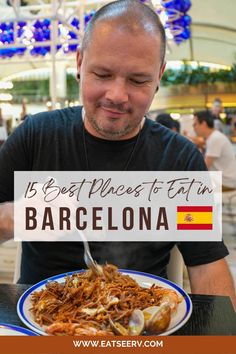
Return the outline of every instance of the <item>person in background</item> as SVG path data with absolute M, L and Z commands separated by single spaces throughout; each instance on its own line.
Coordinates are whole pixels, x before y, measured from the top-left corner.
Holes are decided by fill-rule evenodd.
M 27 114 L 27 100 L 28 99 L 24 98 L 22 100 L 22 109 L 20 115 L 20 123 L 24 121 L 27 116 L 28 112 Z
M 173 119 L 173 126 L 172 130 L 178 133 L 182 132 L 181 131 L 181 125 L 179 121 L 175 119 Z
M 194 134 L 189 134 L 189 133 L 187 130 L 183 130 L 182 134 L 193 143 L 194 143 L 202 154 L 204 154 L 205 150 L 205 139 L 201 136 L 196 135 L 198 134 L 192 135 Z
M 7 139 L 8 135 L 7 131 L 6 124 L 5 120 L 3 119 L 2 110 L 0 107 L 0 149 L 1 147 Z
M 211 111 L 214 121 L 214 128 L 218 130 L 223 133 L 224 131 L 224 124 L 221 118 L 220 119 L 220 114 L 223 113 L 224 109 L 223 107 L 222 100 L 216 97 L 212 103 Z
M 14 171 L 146 171 L 205 171 L 206 167 L 201 154 L 193 144 L 179 134 L 173 132 L 147 118 L 147 114 L 165 69 L 165 57 L 166 37 L 164 28 L 156 12 L 140 1 L 134 0 L 118 0 L 107 4 L 97 11 L 87 26 L 81 46 L 77 53 L 77 68 L 80 79 L 80 89 L 83 105 L 29 116 L 11 135 L 0 153 L 0 199 L 1 203 L 8 202 L 0 206 L 0 230 L 2 239 L 11 235 L 12 229 L 14 189 Z M 229 253 L 223 242 L 180 242 L 178 246 L 188 268 L 192 293 L 229 295 L 236 304 L 232 278 L 224 257 Z M 83 245 L 79 242 L 22 242 L 22 256 L 20 282 L 30 284 L 53 275 L 84 268 Z M 121 268 L 134 269 L 167 277 L 166 269 L 174 242 L 90 242 L 92 256 L 99 264 L 112 263 Z
M 162 113 L 158 114 L 155 120 L 158 123 L 174 131 L 175 132 L 180 133 L 180 123 L 178 121 L 173 119 L 170 114 L 166 113 Z
M 171 118 L 170 114 L 166 113 L 160 113 L 162 114 L 158 114 L 155 120 L 158 123 L 172 130 L 174 130 L 174 121 L 172 117 Z
M 231 117 L 231 136 L 232 138 L 236 138 L 236 114 L 233 114 Z M 235 141 L 236 143 L 236 139 L 232 139 Z
M 194 116 L 193 127 L 197 135 L 204 138 L 206 140 L 205 157 L 205 162 L 209 170 L 216 171 L 222 171 L 222 191 L 230 191 L 236 189 L 236 161 L 233 148 L 228 138 L 214 127 L 214 118 L 210 112 L 206 111 L 195 112 Z

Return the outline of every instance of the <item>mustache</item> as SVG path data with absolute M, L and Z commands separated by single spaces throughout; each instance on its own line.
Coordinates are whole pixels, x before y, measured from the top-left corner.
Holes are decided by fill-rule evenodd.
M 97 106 L 97 107 L 101 107 L 103 108 L 112 110 L 118 113 L 132 113 L 132 111 L 131 107 L 126 107 L 125 105 L 121 104 L 115 104 L 111 102 L 107 102 L 107 101 L 105 102 L 99 102 Z

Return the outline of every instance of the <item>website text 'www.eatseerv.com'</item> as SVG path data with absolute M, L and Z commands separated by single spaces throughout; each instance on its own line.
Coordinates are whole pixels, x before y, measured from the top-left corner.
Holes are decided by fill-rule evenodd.
M 103 340 L 73 340 L 73 344 L 75 348 L 155 348 L 161 347 L 165 346 L 163 340 L 107 340 L 101 339 Z

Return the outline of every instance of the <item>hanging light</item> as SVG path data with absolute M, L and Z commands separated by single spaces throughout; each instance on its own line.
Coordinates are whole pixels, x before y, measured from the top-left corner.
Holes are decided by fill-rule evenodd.
M 0 23 L 0 58 L 10 58 L 16 55 L 19 56 L 23 56 L 27 51 L 33 56 L 46 56 L 51 50 L 50 45 L 42 45 L 40 44 L 51 40 L 51 20 L 46 18 L 45 19 L 33 21 L 20 21 L 16 23 L 16 33 L 14 31 L 14 23 L 12 22 Z M 179 44 L 189 39 L 191 35 L 190 26 L 191 22 L 191 18 L 187 13 L 191 6 L 191 0 L 153 0 L 154 8 L 160 17 L 163 24 L 166 30 L 167 38 L 175 41 L 175 43 Z M 58 36 L 59 42 L 56 46 L 57 51 L 61 50 L 65 53 L 74 52 L 77 50 L 77 43 L 79 40 L 77 34 L 80 27 L 80 19 L 77 17 L 73 17 L 70 22 L 70 30 L 66 26 L 59 22 L 58 31 Z M 84 14 L 84 26 L 86 27 L 96 11 L 94 9 Z M 15 43 L 19 44 L 14 48 L 4 48 L 4 45 L 12 45 Z M 141 0 L 139 1 L 148 5 L 152 4 L 151 0 Z M 73 31 L 73 27 L 75 28 L 75 32 Z M 15 34 L 18 38 L 14 38 Z
M 191 1 L 189 0 L 162 0 L 161 3 L 162 5 L 165 9 L 169 17 L 169 20 L 168 20 L 166 25 L 170 30 L 173 34 L 173 39 L 177 45 L 189 39 L 191 35 L 190 25 L 192 21 L 190 16 L 187 13 L 191 6 Z

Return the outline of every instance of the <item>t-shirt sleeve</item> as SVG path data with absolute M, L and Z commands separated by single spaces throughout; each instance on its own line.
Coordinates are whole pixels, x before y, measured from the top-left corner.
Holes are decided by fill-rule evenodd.
M 211 263 L 221 259 L 228 255 L 229 253 L 226 247 L 223 242 L 181 242 L 177 245 L 183 257 L 186 266 L 194 266 Z
M 210 137 L 206 142 L 206 156 L 213 157 L 220 157 L 222 149 L 222 143 L 223 143 L 221 139 L 217 139 L 217 137 Z
M 0 202 L 14 201 L 14 171 L 20 171 L 29 170 L 29 153 L 28 144 L 30 132 L 30 118 L 28 118 L 10 135 L 0 150 Z

